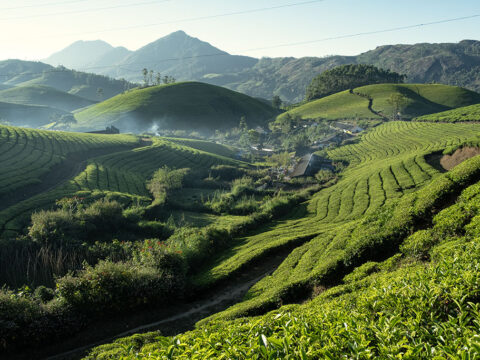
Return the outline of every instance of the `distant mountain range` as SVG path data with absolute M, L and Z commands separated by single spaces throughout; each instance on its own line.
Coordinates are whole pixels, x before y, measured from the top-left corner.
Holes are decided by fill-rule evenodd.
M 155 41 L 135 51 L 130 51 L 122 47 L 115 48 L 102 41 L 79 41 L 45 59 L 44 62 L 54 65 L 62 64 L 67 67 L 106 75 L 138 82 L 142 80 L 141 70 L 146 67 L 164 75 L 174 76 L 178 80 L 195 80 L 223 86 L 256 97 L 270 99 L 275 95 L 279 95 L 288 102 L 298 102 L 303 100 L 306 87 L 315 76 L 324 71 L 343 64 L 366 63 L 408 75 L 407 82 L 426 83 L 435 82 L 461 86 L 480 92 L 480 41 L 466 40 L 457 43 L 401 45 L 392 45 L 382 46 L 356 56 L 341 56 L 293 58 L 294 57 L 257 59 L 252 57 L 231 55 L 182 31 L 178 31 Z

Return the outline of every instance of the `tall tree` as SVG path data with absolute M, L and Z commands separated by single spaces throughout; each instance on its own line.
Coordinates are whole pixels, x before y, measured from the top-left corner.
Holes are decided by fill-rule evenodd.
M 277 109 L 281 109 L 280 108 L 283 102 L 280 97 L 281 96 L 275 95 L 272 100 L 272 106 Z
M 148 70 L 149 69 L 145 68 L 142 70 L 142 74 L 144 79 L 144 85 L 145 87 L 149 85 L 148 80 L 149 80 L 148 77 Z

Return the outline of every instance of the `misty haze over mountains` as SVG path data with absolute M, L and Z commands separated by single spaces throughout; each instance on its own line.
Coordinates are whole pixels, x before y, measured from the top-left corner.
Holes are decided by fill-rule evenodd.
M 408 75 L 407 81 L 421 83 L 437 82 L 465 87 L 476 91 L 480 91 L 480 41 L 465 40 L 458 43 L 399 45 L 385 45 L 356 56 L 341 56 L 293 58 L 294 57 L 256 59 L 252 57 L 231 55 L 182 31 L 178 31 L 146 45 L 134 52 L 122 47 L 114 47 L 103 41 L 78 41 L 43 61 L 54 66 L 61 64 L 66 67 L 125 79 L 137 82 L 142 80 L 141 69 L 147 68 L 168 76 L 172 76 L 179 80 L 195 80 L 222 86 L 256 97 L 271 99 L 274 94 L 289 102 L 303 101 L 306 87 L 315 75 L 342 64 L 362 63 L 369 64 Z

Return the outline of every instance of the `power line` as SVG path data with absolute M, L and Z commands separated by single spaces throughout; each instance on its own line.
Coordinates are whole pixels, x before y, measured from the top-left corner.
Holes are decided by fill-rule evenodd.
M 95 31 L 79 33 L 62 34 L 61 36 L 85 35 L 90 34 L 96 34 L 100 33 L 141 28 L 152 27 L 161 25 L 174 24 L 203 20 L 205 20 L 223 17 L 231 16 L 248 14 L 258 12 L 262 12 L 280 9 L 293 7 L 328 1 L 326 0 L 309 0 L 311 1 L 306 1 L 275 6 L 260 8 L 218 14 L 199 17 L 180 19 L 155 23 L 146 24 L 123 27 L 120 27 Z
M 334 40 L 384 33 L 411 29 L 440 24 L 466 20 L 480 17 L 480 14 L 469 15 L 469 16 L 446 19 L 430 22 L 378 30 L 348 34 L 301 42 L 296 42 L 263 47 L 246 49 L 239 51 L 243 53 L 276 48 L 291 46 L 296 46 L 314 43 L 324 42 Z M 187 60 L 197 58 L 220 56 L 227 56 L 232 54 L 224 52 L 220 52 L 218 53 L 207 54 L 161 59 L 155 61 L 142 63 L 143 65 L 151 63 L 155 64 L 170 61 Z M 57 69 L 36 73 L 20 73 L 0 74 L 0 76 L 7 77 L 19 75 L 40 75 L 44 73 L 50 73 L 70 71 L 71 70 Z M 82 71 L 95 69 L 108 68 L 115 68 L 114 64 L 109 66 L 95 66 L 82 68 Z M 130 69 L 119 66 L 117 67 L 128 71 L 139 71 L 139 69 Z M 480 54 L 472 54 L 475 55 L 480 55 Z
M 93 8 L 87 9 L 61 12 L 46 14 L 38 14 L 18 17 L 14 17 L 0 18 L 0 20 L 16 20 L 34 18 L 53 16 L 73 14 L 92 12 L 99 11 L 115 9 L 120 8 L 124 8 L 142 6 L 156 4 L 164 3 L 174 1 L 172 0 L 165 0 L 161 1 L 155 0 L 156 1 L 151 1 L 140 3 L 126 4 L 106 7 L 98 8 Z
M 27 5 L 15 7 L 4 8 L 0 8 L 0 11 L 5 11 L 21 9 L 30 8 L 34 8 L 47 6 L 60 5 L 75 3 L 84 2 L 89 0 L 73 0 L 71 1 L 57 2 L 38 4 Z

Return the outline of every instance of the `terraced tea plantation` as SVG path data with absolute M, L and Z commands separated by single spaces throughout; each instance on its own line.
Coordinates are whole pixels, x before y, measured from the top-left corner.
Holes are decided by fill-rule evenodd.
M 195 330 L 172 337 L 165 337 L 152 333 L 121 339 L 94 349 L 86 359 L 103 359 L 111 357 L 162 359 L 219 358 L 264 359 L 271 358 L 299 359 L 338 358 L 476 358 L 478 351 L 478 335 L 479 251 L 480 187 L 478 181 L 480 173 L 480 157 L 473 157 L 443 175 L 425 161 L 425 155 L 452 145 L 461 145 L 464 140 L 480 130 L 476 124 L 389 123 L 380 126 L 362 137 L 358 143 L 334 150 L 329 155 L 335 159 L 350 160 L 350 166 L 336 185 L 318 193 L 304 210 L 293 215 L 293 219 L 275 222 L 274 229 L 241 240 L 233 255 L 196 280 L 203 285 L 228 276 L 272 247 L 303 238 L 304 245 L 298 246 L 272 275 L 258 282 L 247 294 L 244 301 L 217 315 L 199 322 Z M 313 294 L 316 298 L 301 305 L 285 305 L 307 299 Z M 233 318 L 263 314 L 279 307 L 276 311 L 258 317 Z M 333 203 L 327 199 L 334 197 L 334 187 L 340 194 Z M 371 186 L 375 177 L 382 179 Z
M 304 244 L 293 251 L 272 275 L 262 280 L 251 289 L 244 302 L 236 305 L 217 317 L 227 318 L 260 312 L 273 308 L 280 302 L 289 301 L 289 297 L 296 293 L 308 292 L 307 288 L 316 281 L 320 281 L 350 255 L 346 249 L 347 244 L 355 244 L 355 230 L 361 221 L 369 216 L 374 216 L 393 201 L 417 190 L 439 175 L 439 171 L 426 162 L 425 155 L 461 143 L 480 130 L 480 126 L 476 124 L 436 124 L 405 122 L 390 122 L 379 126 L 363 135 L 357 144 L 343 146 L 328 153 L 332 159 L 346 161 L 350 164 L 338 183 L 314 195 L 299 219 L 287 220 L 278 222 L 267 231 L 239 240 L 239 244 L 227 259 L 221 260 L 196 278 L 193 282 L 200 287 L 206 287 L 235 274 L 250 263 L 268 256 L 274 249 L 283 247 L 289 244 Z
M 11 171 L 0 174 L 1 184 L 0 196 L 20 187 L 37 183 L 40 177 L 48 172 L 51 167 L 62 162 L 65 157 L 59 154 L 75 153 L 102 148 L 110 148 L 112 153 L 89 160 L 85 165 L 85 169 L 73 178 L 49 190 L 16 203 L 12 206 L 0 211 L 0 232 L 5 237 L 15 236 L 27 225 L 34 210 L 51 207 L 55 201 L 68 196 L 79 196 L 84 197 L 94 192 L 117 192 L 133 199 L 150 196 L 145 185 L 155 170 L 163 166 L 174 168 L 209 169 L 212 165 L 225 164 L 237 165 L 241 163 L 231 158 L 181 145 L 180 143 L 158 139 L 141 144 L 138 137 L 127 135 L 97 135 L 53 132 L 7 127 L 0 127 L 6 139 L 2 146 L 5 150 L 3 156 L 5 168 Z M 231 156 L 231 151 L 225 147 L 200 141 L 192 142 L 198 148 L 211 148 Z M 132 150 L 120 150 L 134 146 L 138 147 Z M 184 143 L 190 143 L 185 139 Z
M 41 176 L 46 174 L 54 166 L 60 163 L 69 155 L 75 153 L 84 153 L 89 151 L 101 149 L 112 150 L 136 146 L 140 142 L 136 136 L 120 135 L 115 136 L 41 131 L 15 127 L 0 126 L 0 162 L 2 169 L 0 176 L 0 197 L 5 194 L 10 193 L 21 187 L 39 182 Z

